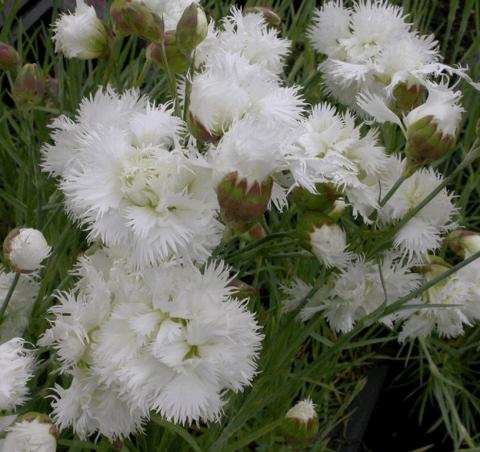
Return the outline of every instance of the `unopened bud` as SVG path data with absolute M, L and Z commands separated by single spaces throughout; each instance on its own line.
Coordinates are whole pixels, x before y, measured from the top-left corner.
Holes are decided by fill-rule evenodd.
M 41 102 L 44 96 L 45 88 L 43 75 L 37 64 L 25 64 L 20 70 L 14 83 L 12 89 L 12 96 L 18 108 L 27 107 L 37 105 Z
M 467 257 L 472 255 L 480 251 L 480 233 L 466 230 L 457 230 L 450 233 L 447 238 L 447 244 L 453 252 L 461 257 Z
M 3 250 L 5 258 L 14 270 L 19 273 L 29 273 L 39 269 L 43 260 L 47 258 L 50 253 L 51 249 L 42 233 L 36 229 L 26 228 L 14 228 L 6 237 L 3 244 Z
M 177 25 L 176 32 L 177 44 L 180 49 L 186 53 L 189 54 L 205 39 L 208 33 L 208 21 L 204 11 L 198 4 L 193 3 L 185 9 Z
M 150 41 L 159 42 L 163 39 L 164 31 L 164 25 L 162 19 L 155 14 L 143 4 L 129 0 L 114 0 L 110 8 L 110 12 L 114 25 L 115 34 L 122 36 L 136 35 Z
M 269 8 L 261 6 L 254 6 L 252 7 L 246 7 L 244 10 L 244 14 L 261 14 L 264 18 L 266 22 L 270 25 L 274 27 L 279 27 L 281 24 L 281 19 L 279 15 Z
M 237 172 L 232 172 L 224 176 L 216 188 L 217 196 L 222 214 L 228 225 L 238 232 L 247 232 L 261 220 L 270 200 L 272 191 L 273 181 L 271 177 L 267 177 L 264 181 L 260 182 L 256 181 L 249 183 L 247 179 L 239 176 Z
M 410 85 L 406 83 L 399 83 L 395 88 L 393 92 L 394 97 L 396 101 L 396 105 L 397 109 L 400 113 L 407 113 L 421 104 L 425 94 L 426 90 L 422 85 L 414 84 Z
M 312 193 L 305 189 L 300 187 L 295 188 L 292 192 L 292 197 L 299 210 L 311 210 L 321 212 L 325 212 L 331 210 L 334 206 L 335 200 L 337 199 L 338 195 L 334 187 L 326 184 L 317 184 L 316 187 L 317 193 Z
M 39 451 L 46 452 L 55 452 L 57 447 L 57 439 L 59 435 L 50 418 L 44 414 L 31 412 L 19 417 L 7 430 L 7 433 L 3 442 L 3 446 L 2 450 L 7 451 L 16 451 L 35 452 Z
M 154 61 L 160 65 L 165 71 L 167 68 L 174 73 L 184 73 L 187 71 L 189 64 L 188 58 L 178 47 L 176 41 L 176 35 L 174 31 L 165 32 L 163 44 L 165 53 L 166 61 L 165 60 L 161 43 L 150 43 L 146 50 L 146 55 L 147 59 Z
M 314 438 L 318 434 L 319 426 L 318 417 L 315 410 L 315 406 L 310 399 L 306 399 L 299 402 L 289 410 L 286 413 L 284 422 L 282 425 L 283 434 L 287 441 L 297 447 L 306 447 Z
M 0 70 L 8 71 L 15 70 L 18 66 L 20 62 L 20 58 L 17 52 L 13 47 L 6 43 L 0 41 Z

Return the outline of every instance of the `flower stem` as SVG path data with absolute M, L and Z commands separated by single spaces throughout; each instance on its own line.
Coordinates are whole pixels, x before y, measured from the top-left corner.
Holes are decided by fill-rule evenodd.
M 16 272 L 13 280 L 11 284 L 0 311 L 0 321 L 2 321 L 4 315 L 12 296 L 20 277 L 20 273 Z
M 390 189 L 386 195 L 379 201 L 379 207 L 383 207 L 388 202 L 398 189 L 409 176 L 410 175 L 405 173 L 401 175 Z
M 178 102 L 177 87 L 175 75 L 174 75 L 169 66 L 165 46 L 165 41 L 166 40 L 162 39 L 161 44 L 161 50 L 163 59 L 165 64 L 165 68 L 170 89 L 172 97 L 174 101 L 174 107 L 176 116 L 180 117 L 180 107 Z
M 195 68 L 195 52 L 194 50 L 190 58 L 189 76 L 186 77 L 185 90 L 184 104 L 183 109 L 183 118 L 186 122 L 188 118 L 188 113 L 190 101 L 190 97 L 192 89 L 192 82 L 194 74 Z

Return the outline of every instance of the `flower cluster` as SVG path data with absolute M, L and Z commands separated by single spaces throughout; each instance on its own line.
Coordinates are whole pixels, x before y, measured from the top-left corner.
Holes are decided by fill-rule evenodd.
M 57 386 L 52 416 L 61 428 L 72 427 L 82 438 L 98 430 L 109 438 L 123 437 L 138 430 L 151 410 L 176 423 L 186 423 L 217 420 L 222 412 L 225 390 L 238 391 L 250 382 L 255 374 L 255 358 L 259 350 L 261 338 L 258 325 L 244 304 L 232 298 L 234 288 L 230 287 L 229 271 L 223 264 L 209 265 L 202 271 L 193 266 L 168 266 L 151 268 L 140 273 L 129 270 L 124 260 L 104 251 L 99 251 L 90 257 L 81 259 L 76 272 L 80 277 L 75 290 L 59 296 L 59 304 L 50 309 L 55 318 L 39 344 L 53 346 L 57 351 L 62 370 L 73 378 L 68 389 Z
M 442 63 L 437 43 L 432 35 L 422 37 L 406 19 L 401 7 L 391 4 L 385 0 L 363 0 L 356 2 L 352 8 L 345 7 L 342 1 L 331 0 L 316 12 L 314 21 L 309 31 L 309 36 L 315 50 L 327 56 L 319 68 L 324 75 L 327 92 L 337 98 L 340 102 L 358 109 L 357 96 L 361 93 L 371 92 L 388 103 L 395 103 L 400 110 L 406 110 L 420 103 L 425 87 L 432 77 L 438 77 L 447 74 L 455 74 L 470 81 L 464 69 L 451 67 Z
M 90 241 L 100 240 L 108 246 L 120 247 L 131 256 L 134 266 L 143 267 L 167 260 L 174 256 L 189 260 L 204 261 L 220 240 L 221 226 L 216 219 L 217 203 L 214 191 L 208 181 L 211 170 L 204 158 L 193 149 L 183 147 L 180 142 L 185 127 L 182 121 L 173 115 L 169 105 L 156 106 L 133 90 L 118 95 L 110 88 L 106 92 L 99 90 L 93 97 L 82 100 L 75 122 L 63 115 L 52 123 L 54 144 L 45 146 L 43 169 L 60 178 L 61 187 L 66 197 L 67 209 L 71 216 L 88 229 Z

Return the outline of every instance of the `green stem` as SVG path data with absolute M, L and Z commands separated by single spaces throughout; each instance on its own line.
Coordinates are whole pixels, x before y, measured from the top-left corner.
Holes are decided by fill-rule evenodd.
M 176 116 L 180 116 L 180 110 L 178 100 L 176 79 L 169 66 L 165 48 L 165 41 L 166 40 L 162 39 L 160 47 L 161 49 L 163 60 L 165 64 L 165 68 L 169 84 L 172 97 L 174 101 L 174 108 Z
M 386 205 L 386 204 L 391 198 L 403 183 L 411 174 L 405 173 L 403 173 L 394 184 L 387 193 L 379 202 L 379 207 L 382 207 Z
M 3 319 L 3 317 L 8 306 L 14 291 L 16 287 L 20 277 L 20 273 L 16 272 L 13 280 L 11 284 L 0 311 L 0 323 Z
M 189 75 L 191 76 L 186 78 L 185 91 L 185 96 L 183 110 L 183 117 L 184 121 L 187 121 L 188 110 L 189 108 L 190 98 L 192 87 L 192 81 L 195 69 L 195 51 L 191 54 L 190 62 Z

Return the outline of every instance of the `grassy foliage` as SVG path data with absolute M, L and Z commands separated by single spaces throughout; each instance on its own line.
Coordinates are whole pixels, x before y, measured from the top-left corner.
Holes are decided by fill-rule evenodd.
M 465 336 L 451 342 L 433 338 L 400 348 L 394 339 L 394 333 L 373 324 L 374 317 L 364 320 L 349 334 L 338 336 L 318 317 L 302 325 L 291 315 L 284 315 L 280 308 L 280 286 L 295 274 L 311 280 L 317 269 L 315 260 L 305 255 L 295 241 L 281 231 L 292 230 L 294 211 L 281 214 L 272 213 L 267 220 L 268 238 L 250 245 L 233 241 L 218 252 L 244 279 L 252 282 L 259 294 L 250 302 L 258 315 L 266 336 L 257 377 L 252 388 L 241 395 L 229 395 L 222 423 L 188 428 L 172 425 L 155 415 L 145 429 L 145 433 L 122 444 L 111 445 L 104 438 L 97 443 L 80 441 L 70 432 L 64 432 L 59 440 L 60 450 L 75 452 L 119 450 L 123 452 L 182 451 L 288 450 L 277 430 L 280 420 L 297 399 L 309 396 L 316 402 L 321 429 L 311 450 L 329 450 L 331 434 L 340 432 L 351 413 L 352 401 L 365 385 L 365 370 L 379 361 L 402 360 L 405 366 L 398 383 L 414 382 L 417 418 L 421 423 L 426 409 L 432 404 L 438 408 L 438 420 L 432 425 L 423 424 L 424 429 L 439 429 L 455 449 L 480 447 L 480 387 L 478 383 L 480 356 L 480 331 L 478 327 L 470 329 Z M 34 343 L 47 324 L 45 312 L 53 302 L 52 291 L 71 287 L 70 270 L 78 255 L 87 248 L 84 233 L 65 216 L 61 193 L 55 189 L 55 182 L 39 171 L 40 146 L 49 139 L 48 122 L 61 112 L 73 113 L 81 99 L 99 86 L 109 83 L 120 90 L 135 85 L 158 102 L 168 99 L 168 82 L 164 73 L 156 67 L 144 67 L 144 45 L 132 37 L 116 44 L 109 59 L 93 63 L 62 59 L 55 55 L 46 25 L 40 25 L 31 34 L 20 33 L 17 47 L 24 61 L 39 63 L 45 75 L 58 79 L 58 94 L 45 106 L 26 111 L 15 110 L 9 97 L 7 75 L 0 75 L 0 83 L 4 88 L 0 105 L 0 236 L 4 237 L 11 228 L 21 224 L 41 229 L 54 250 L 43 271 L 40 290 L 26 339 Z M 401 3 L 422 31 L 436 34 L 447 62 L 469 64 L 471 78 L 480 79 L 480 0 L 407 0 Z M 294 42 L 288 64 L 286 82 L 302 85 L 304 98 L 311 104 L 324 100 L 320 74 L 315 70 L 320 60 L 304 37 L 316 1 L 269 0 L 260 3 L 276 10 L 283 17 L 282 32 Z M 450 179 L 449 187 L 458 194 L 457 204 L 462 214 L 460 223 L 468 229 L 480 230 L 480 174 L 477 162 L 471 162 Z M 446 175 L 452 174 L 473 143 L 480 114 L 480 95 L 465 85 L 464 106 L 467 110 L 457 147 L 440 163 L 439 169 Z M 34 398 L 21 411 L 47 411 L 49 402 L 44 397 L 55 380 L 61 380 L 48 352 L 44 352 L 42 370 L 31 383 Z M 229 1 L 209 0 L 204 3 L 206 11 L 217 18 L 228 13 Z M 403 139 L 387 125 L 381 133 L 388 150 L 395 153 Z M 7 41 L 16 19 L 13 11 L 0 34 L 0 40 Z M 259 3 L 248 0 L 247 6 Z

